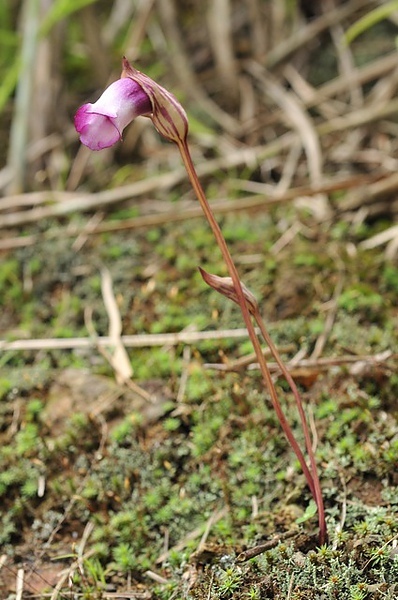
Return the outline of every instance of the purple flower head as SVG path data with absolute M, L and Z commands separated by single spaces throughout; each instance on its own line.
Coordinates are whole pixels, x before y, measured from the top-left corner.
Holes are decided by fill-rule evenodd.
M 137 116 L 148 114 L 152 112 L 152 104 L 147 94 L 137 82 L 127 77 L 114 81 L 94 104 L 88 103 L 79 108 L 75 116 L 75 127 L 80 136 L 81 142 L 92 150 L 100 150 L 111 146 L 121 139 L 124 128 Z

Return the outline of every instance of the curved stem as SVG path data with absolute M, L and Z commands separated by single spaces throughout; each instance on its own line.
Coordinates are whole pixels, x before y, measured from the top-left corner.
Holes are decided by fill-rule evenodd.
M 326 524 L 322 493 L 319 479 L 311 437 L 300 394 L 293 378 L 283 362 L 277 349 L 268 333 L 261 315 L 256 311 L 253 315 L 262 335 L 272 354 L 282 373 L 290 387 L 296 402 L 297 407 L 301 422 L 302 429 L 304 434 L 305 442 L 310 462 L 314 486 L 314 496 L 318 509 L 318 517 L 320 532 L 320 544 L 325 543 L 327 536 Z
M 313 477 L 309 469 L 302 452 L 297 442 L 281 408 L 268 366 L 262 352 L 261 346 L 255 331 L 242 289 L 238 273 L 220 228 L 213 214 L 197 175 L 190 153 L 189 148 L 185 140 L 181 140 L 178 144 L 179 149 L 192 186 L 204 212 L 206 218 L 213 232 L 225 262 L 233 283 L 237 296 L 242 315 L 259 364 L 264 381 L 269 391 L 272 403 L 283 430 L 299 461 L 312 495 L 318 505 L 316 489 Z

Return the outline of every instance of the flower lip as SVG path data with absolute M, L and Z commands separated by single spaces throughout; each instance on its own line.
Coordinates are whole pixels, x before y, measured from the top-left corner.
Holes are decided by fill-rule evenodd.
M 99 150 L 111 146 L 121 139 L 124 128 L 137 116 L 149 114 L 152 110 L 152 105 L 148 96 L 138 83 L 128 78 L 124 78 L 116 81 L 109 86 L 94 104 L 88 103 L 79 108 L 75 116 L 75 127 L 80 136 L 81 142 L 93 150 Z
M 100 150 L 111 146 L 121 139 L 121 134 L 111 118 L 93 112 L 90 104 L 86 104 L 79 108 L 75 116 L 75 127 L 80 136 L 81 142 L 92 150 Z

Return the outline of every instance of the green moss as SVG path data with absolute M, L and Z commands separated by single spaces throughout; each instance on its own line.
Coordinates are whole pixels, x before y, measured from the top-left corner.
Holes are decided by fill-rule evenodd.
M 340 307 L 350 313 L 360 312 L 364 313 L 367 317 L 377 314 L 377 312 L 384 305 L 384 301 L 381 295 L 373 290 L 371 287 L 364 284 L 359 284 L 349 289 L 346 289 L 340 296 L 338 302 Z

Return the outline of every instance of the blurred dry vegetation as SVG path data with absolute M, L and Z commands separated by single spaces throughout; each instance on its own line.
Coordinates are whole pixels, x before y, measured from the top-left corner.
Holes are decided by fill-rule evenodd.
M 1 10 L 5 30 L 2 39 L 2 83 L 3 138 L 10 141 L 2 145 L 4 167 L 0 180 L 4 196 L 23 191 L 55 191 L 98 190 L 107 187 L 120 166 L 135 157 L 136 162 L 153 177 L 173 165 L 174 149 L 162 145 L 148 123 L 141 120 L 127 132 L 124 144 L 97 157 L 95 165 L 86 150 L 78 148 L 71 118 L 79 103 L 96 99 L 102 89 L 119 75 L 121 54 L 174 91 L 184 103 L 192 118 L 192 134 L 199 160 L 217 157 L 220 165 L 247 166 L 251 181 L 267 184 L 273 197 L 302 185 L 325 186 L 339 174 L 340 178 L 358 175 L 358 186 L 366 181 L 363 175 L 386 180 L 373 186 L 364 199 L 349 197 L 344 205 L 372 204 L 374 199 L 386 199 L 395 188 L 395 135 L 396 93 L 395 14 L 368 29 L 348 46 L 344 34 L 348 27 L 383 3 L 366 0 L 307 2 L 215 1 L 199 7 L 193 2 L 152 1 L 78 2 L 69 1 L 4 2 Z M 35 204 L 50 202 L 51 197 L 43 195 L 41 203 L 36 195 Z M 322 212 L 327 207 L 320 201 L 312 204 Z M 384 208 L 367 208 L 372 214 Z
M 40 597 L 50 585 L 50 598 L 261 598 L 353 600 L 395 598 L 397 591 L 397 397 L 398 107 L 398 2 L 375 0 L 2 0 L 0 7 L 0 339 L 0 517 L 0 596 L 12 599 Z M 306 396 L 313 425 L 318 427 L 318 454 L 334 548 L 315 550 L 308 492 L 269 408 L 264 408 L 259 378 L 251 362 L 239 315 L 203 286 L 195 267 L 211 262 L 214 272 L 225 274 L 175 148 L 161 140 L 148 118 L 139 118 L 125 132 L 122 143 L 96 154 L 81 146 L 73 125 L 73 114 L 82 103 L 96 100 L 106 85 L 119 77 L 122 56 L 177 95 L 189 114 L 191 151 L 205 190 L 222 225 L 244 280 L 260 299 L 274 335 Z M 306 532 L 302 540 L 275 553 L 272 543 L 258 563 L 234 561 L 241 551 L 297 527 L 296 518 Z

